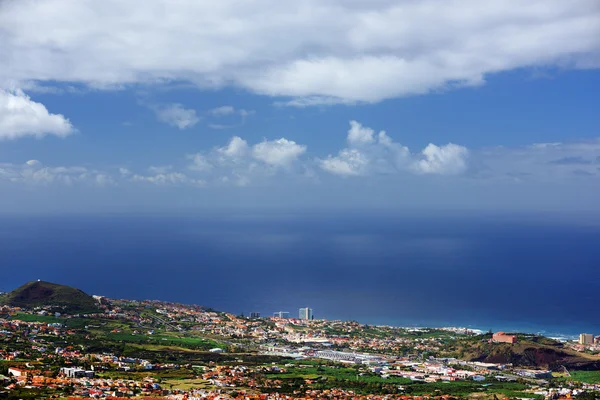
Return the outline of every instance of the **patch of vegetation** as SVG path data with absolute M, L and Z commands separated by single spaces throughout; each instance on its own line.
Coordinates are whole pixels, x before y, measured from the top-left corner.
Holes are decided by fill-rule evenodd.
M 9 318 L 12 320 L 19 320 L 25 322 L 30 322 L 51 323 L 64 323 L 66 319 L 48 315 L 29 314 L 25 313 L 19 313 Z
M 33 400 L 35 399 L 50 398 L 53 393 L 51 390 L 45 389 L 31 389 L 19 388 L 8 392 L 6 397 L 3 397 L 3 399 L 8 400 L 29 400 L 29 399 Z
M 267 373 L 267 376 L 278 379 L 317 379 L 326 378 L 330 380 L 343 381 L 353 381 L 371 383 L 387 383 L 404 384 L 412 382 L 410 379 L 395 377 L 383 378 L 379 375 L 375 374 L 362 374 L 353 368 L 313 366 L 298 368 L 294 367 L 287 369 L 285 373 L 279 373 L 273 372 Z
M 142 380 L 146 378 L 153 378 L 159 382 L 166 380 L 181 380 L 196 379 L 196 373 L 190 369 L 180 368 L 182 369 L 175 369 L 152 371 L 133 371 L 129 372 L 121 371 L 108 371 L 99 375 L 102 377 L 114 379 L 119 379 Z
M 570 374 L 572 380 L 584 383 L 593 384 L 600 383 L 600 371 L 597 370 L 593 371 L 571 371 Z
M 208 350 L 217 347 L 223 347 L 223 345 L 213 340 L 199 337 L 188 337 L 163 334 L 152 335 L 140 334 L 136 334 L 125 332 L 110 332 L 103 335 L 105 339 L 111 342 L 130 343 L 140 345 L 147 345 L 173 347 L 177 347 L 185 349 L 198 350 Z

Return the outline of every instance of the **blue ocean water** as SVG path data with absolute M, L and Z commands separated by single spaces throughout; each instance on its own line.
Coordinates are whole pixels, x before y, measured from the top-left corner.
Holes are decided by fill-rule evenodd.
M 316 318 L 356 320 L 366 323 L 405 326 L 468 326 L 472 328 L 574 335 L 582 331 L 600 334 L 600 225 L 581 219 L 557 218 L 547 215 L 490 215 L 466 213 L 403 214 L 385 213 L 319 212 L 220 212 L 193 215 L 17 216 L 0 216 L 0 291 L 8 291 L 30 280 L 40 279 L 75 286 L 87 292 L 116 298 L 155 299 L 198 304 L 236 313 L 260 312 L 265 316 L 281 310 L 296 315 L 299 307 L 312 307 Z

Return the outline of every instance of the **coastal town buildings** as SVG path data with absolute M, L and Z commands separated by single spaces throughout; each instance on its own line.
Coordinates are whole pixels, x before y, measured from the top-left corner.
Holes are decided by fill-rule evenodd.
M 299 319 L 304 320 L 312 320 L 313 318 L 313 311 L 311 308 L 307 307 L 305 308 L 300 308 L 299 311 Z
M 590 345 L 594 344 L 594 336 L 593 334 L 581 333 L 579 337 L 579 344 L 584 345 Z
M 288 319 L 291 313 L 283 311 L 278 311 L 280 312 L 275 312 L 273 315 L 274 317 L 284 319 Z
M 410 395 L 410 391 L 429 384 L 436 390 L 478 384 L 487 391 L 490 385 L 520 385 L 522 398 L 556 398 L 599 390 L 600 385 L 583 383 L 573 388 L 567 380 L 554 380 L 553 373 L 545 368 L 524 368 L 497 360 L 493 362 L 469 361 L 447 353 L 456 342 L 475 343 L 486 342 L 517 343 L 517 336 L 501 332 L 492 335 L 464 328 L 432 328 L 368 326 L 355 321 L 313 320 L 311 309 L 298 316 L 311 319 L 289 318 L 288 312 L 279 312 L 275 318 L 247 318 L 200 307 L 153 301 L 103 300 L 101 314 L 81 316 L 55 313 L 43 307 L 31 311 L 8 306 L 0 317 L 0 340 L 9 345 L 0 348 L 0 360 L 11 365 L 0 379 L 0 393 L 22 390 L 38 391 L 51 390 L 68 398 L 96 398 L 101 399 L 135 397 L 179 399 L 255 399 L 356 399 L 372 400 L 426 398 Z M 395 394 L 379 395 L 361 395 L 354 390 L 367 387 Z M 581 350 L 593 355 L 594 345 L 580 345 L 572 340 L 564 343 L 565 349 L 581 346 Z M 140 351 L 144 355 L 121 354 L 115 344 L 126 343 L 130 353 Z M 185 358 L 192 355 L 206 359 L 190 363 Z M 339 382 L 339 387 L 322 388 L 325 382 Z M 525 342 L 533 337 L 521 333 L 518 339 Z M 114 341 L 111 347 L 102 345 L 105 338 Z M 291 392 L 290 384 L 301 385 Z M 245 356 L 258 361 L 244 362 Z M 172 357 L 184 359 L 173 362 Z M 204 343 L 200 351 L 197 346 Z

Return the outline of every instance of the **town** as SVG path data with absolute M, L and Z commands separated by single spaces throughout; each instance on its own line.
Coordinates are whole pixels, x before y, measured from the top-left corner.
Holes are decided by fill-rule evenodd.
M 560 342 L 540 336 L 515 333 L 473 331 L 465 328 L 409 328 L 364 325 L 358 322 L 316 319 L 309 307 L 299 309 L 297 318 L 284 311 L 265 318 L 253 311 L 247 318 L 198 306 L 152 301 L 115 300 L 95 295 L 86 312 L 61 304 L 36 304 L 29 307 L 7 303 L 0 307 L 0 398 L 42 398 L 59 397 L 82 398 L 158 397 L 175 399 L 208 398 L 338 398 L 461 398 L 477 394 L 494 398 L 593 398 L 600 393 L 599 338 L 583 333 L 577 341 Z

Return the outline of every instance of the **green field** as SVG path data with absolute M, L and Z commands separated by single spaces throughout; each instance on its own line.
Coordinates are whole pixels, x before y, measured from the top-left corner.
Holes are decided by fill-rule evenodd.
M 440 395 L 444 394 L 458 396 L 464 396 L 474 393 L 501 394 L 508 397 L 533 398 L 543 398 L 526 392 L 528 386 L 522 383 L 490 381 L 483 382 L 465 381 L 441 382 L 428 383 L 415 381 L 406 378 L 396 377 L 383 378 L 375 374 L 369 374 L 359 375 L 354 368 L 344 368 L 307 366 L 302 368 L 296 367 L 290 367 L 283 373 L 267 373 L 268 379 L 276 379 L 289 380 L 290 385 L 294 381 L 300 379 L 310 379 L 315 381 L 312 387 L 317 388 L 343 387 L 356 390 L 360 392 L 378 392 L 387 388 L 402 386 L 405 393 L 415 395 Z
M 414 395 L 435 394 L 445 394 L 459 396 L 464 396 L 473 393 L 503 394 L 509 397 L 530 398 L 543 398 L 543 396 L 537 396 L 523 391 L 528 388 L 525 384 L 514 382 L 497 382 L 493 381 L 485 383 L 470 381 L 455 381 L 453 382 L 442 382 L 428 383 L 414 382 L 406 386 L 408 392 Z
M 600 371 L 570 371 L 571 379 L 577 381 L 585 383 L 594 384 L 600 383 Z
M 62 318 L 58 318 L 54 316 L 44 316 L 35 314 L 19 313 L 9 319 L 14 320 L 19 320 L 25 322 L 29 322 L 52 323 L 64 323 L 66 319 Z
M 177 347 L 194 350 L 208 350 L 217 347 L 223 347 L 219 343 L 213 340 L 199 337 L 191 337 L 177 336 L 169 334 L 159 334 L 153 335 L 141 334 L 137 334 L 121 332 L 115 333 L 111 332 L 104 335 L 108 340 L 112 341 L 142 345 L 151 345 Z
M 129 372 L 119 371 L 109 371 L 98 374 L 103 377 L 114 378 L 122 378 L 135 380 L 139 380 L 150 377 L 160 380 L 165 379 L 190 379 L 196 377 L 196 372 L 190 369 L 181 368 L 181 369 L 162 370 L 152 371 L 133 371 Z
M 268 373 L 267 376 L 278 379 L 296 379 L 300 378 L 305 379 L 316 379 L 325 377 L 331 380 L 352 381 L 368 383 L 404 384 L 412 382 L 410 379 L 396 377 L 392 377 L 385 379 L 378 375 L 372 374 L 359 375 L 355 369 L 351 368 L 320 367 L 310 366 L 309 367 L 299 368 L 293 367 L 286 369 L 286 373 Z

